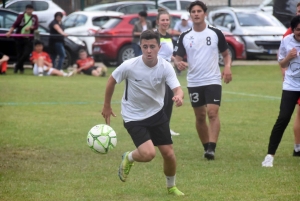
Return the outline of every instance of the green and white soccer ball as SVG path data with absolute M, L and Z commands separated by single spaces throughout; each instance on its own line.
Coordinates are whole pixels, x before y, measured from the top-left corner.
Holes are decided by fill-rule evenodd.
M 91 149 L 97 153 L 106 154 L 107 152 L 115 147 L 117 143 L 117 137 L 115 131 L 109 126 L 104 124 L 100 124 L 91 128 L 87 136 L 87 144 Z

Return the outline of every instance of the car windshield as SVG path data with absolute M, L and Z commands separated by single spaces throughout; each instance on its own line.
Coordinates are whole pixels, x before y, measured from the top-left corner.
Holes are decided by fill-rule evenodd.
M 117 18 L 113 18 L 109 19 L 105 24 L 103 24 L 101 28 L 105 29 L 109 29 L 113 28 L 118 25 L 121 21 L 123 19 Z
M 268 16 L 257 13 L 246 13 L 238 12 L 240 13 L 236 13 L 240 26 L 281 26 L 279 22 L 274 19 L 273 16 Z

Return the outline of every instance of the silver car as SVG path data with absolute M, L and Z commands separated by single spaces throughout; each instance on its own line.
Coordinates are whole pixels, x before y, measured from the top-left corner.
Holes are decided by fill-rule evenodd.
M 45 27 L 49 27 L 48 26 L 54 18 L 54 14 L 57 12 L 61 12 L 65 15 L 66 15 L 65 11 L 56 4 L 51 0 L 10 0 L 5 3 L 5 8 L 21 13 L 23 13 L 25 10 L 26 5 L 30 4 L 34 6 L 34 12 L 32 13 L 37 15 L 39 20 L 39 24 Z
M 209 12 L 208 19 L 212 25 L 216 27 L 223 31 L 231 32 L 232 34 L 241 36 L 245 44 L 247 56 L 247 58 L 257 57 L 263 55 L 276 55 L 281 42 L 282 36 L 286 31 L 286 27 L 273 16 L 264 12 L 259 11 L 254 9 L 232 8 L 224 8 Z

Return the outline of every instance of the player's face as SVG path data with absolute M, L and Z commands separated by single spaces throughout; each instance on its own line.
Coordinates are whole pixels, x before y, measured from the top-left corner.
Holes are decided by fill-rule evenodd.
M 298 24 L 296 28 L 295 26 L 294 33 L 295 38 L 299 43 L 300 41 L 300 24 Z
M 169 29 L 170 23 L 170 16 L 167 14 L 161 14 L 158 20 L 157 19 L 157 24 L 159 28 L 160 29 L 165 30 Z
M 146 40 L 147 39 L 142 39 L 141 42 L 141 49 L 143 54 L 143 58 L 144 62 L 150 62 L 148 63 L 156 62 L 157 60 L 158 50 L 159 52 L 160 47 L 157 42 L 156 39 L 152 39 Z
M 80 58 L 81 59 L 86 59 L 87 57 L 87 53 L 86 52 L 82 52 L 82 54 L 81 52 L 79 56 Z
M 300 6 L 297 7 L 296 15 L 299 16 L 300 14 Z
M 205 19 L 206 15 L 206 14 L 201 7 L 202 6 L 195 5 L 191 10 L 190 15 L 193 22 L 195 24 L 203 23 Z
M 43 45 L 39 44 L 37 45 L 35 45 L 35 51 L 38 52 L 42 52 L 43 50 Z

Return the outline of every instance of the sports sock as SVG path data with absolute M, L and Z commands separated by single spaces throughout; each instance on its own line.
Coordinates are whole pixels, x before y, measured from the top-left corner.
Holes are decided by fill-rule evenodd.
M 295 152 L 300 152 L 300 144 L 295 144 L 294 147 Z
M 43 73 L 43 67 L 38 67 L 38 71 L 39 73 Z
M 205 151 L 207 151 L 208 147 L 208 144 L 210 143 L 205 143 L 203 144 L 204 150 Z
M 134 162 L 134 160 L 132 156 L 132 152 L 131 151 L 128 155 L 128 159 L 130 162 Z
M 213 142 L 209 142 L 208 145 L 208 150 L 213 151 L 215 151 L 216 145 L 217 144 Z
M 167 188 L 169 188 L 175 186 L 175 183 L 176 175 L 172 176 L 166 176 L 166 180 Z

